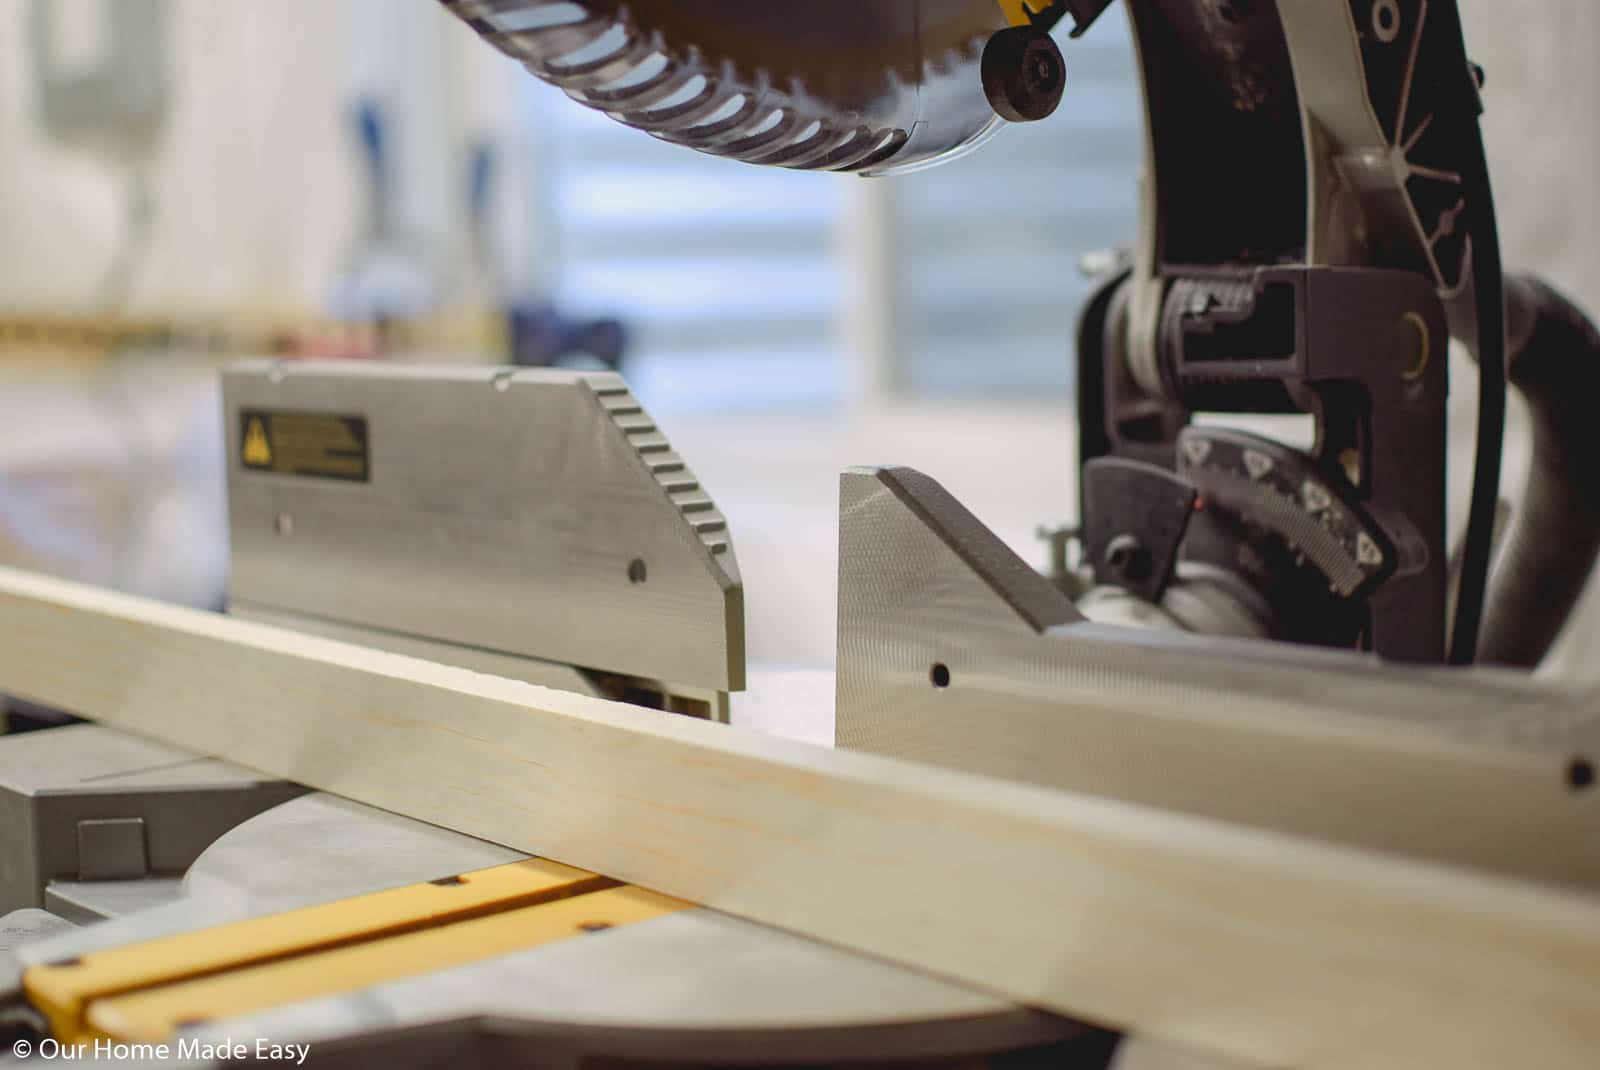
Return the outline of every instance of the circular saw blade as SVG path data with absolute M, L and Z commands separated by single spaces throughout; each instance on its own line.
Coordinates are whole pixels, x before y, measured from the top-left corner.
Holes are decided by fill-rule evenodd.
M 993 0 L 818 0 L 803 4 L 759 4 L 731 0 L 442 0 L 488 41 L 579 101 L 664 140 L 752 163 L 807 169 L 870 172 L 902 170 L 948 157 L 981 142 L 1000 122 L 984 94 L 979 67 L 983 45 L 993 32 L 1009 24 L 1001 4 Z

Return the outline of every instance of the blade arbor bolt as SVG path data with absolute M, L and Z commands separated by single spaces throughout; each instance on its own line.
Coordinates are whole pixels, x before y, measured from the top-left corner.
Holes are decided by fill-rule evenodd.
M 1061 99 L 1066 84 L 1066 68 L 1063 56 L 1049 33 L 1031 26 L 1014 26 L 997 31 L 988 40 L 981 59 L 981 75 L 986 95 L 997 114 L 1012 122 L 1039 121 L 1053 113 Z

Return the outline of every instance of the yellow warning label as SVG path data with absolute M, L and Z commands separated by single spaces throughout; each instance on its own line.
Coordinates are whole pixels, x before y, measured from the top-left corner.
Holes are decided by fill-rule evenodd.
M 370 452 L 367 420 L 362 416 L 296 411 L 242 410 L 241 415 L 240 462 L 247 469 L 271 473 L 365 482 L 370 478 Z
M 257 467 L 269 467 L 272 460 L 271 448 L 266 434 L 263 418 L 253 417 L 247 420 L 242 451 L 242 458 L 245 465 Z

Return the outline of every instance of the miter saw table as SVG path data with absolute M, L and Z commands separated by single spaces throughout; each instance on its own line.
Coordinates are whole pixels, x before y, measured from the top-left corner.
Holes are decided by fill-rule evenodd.
M 192 990 L 193 1006 L 236 1008 L 224 1021 L 179 1025 L 175 1033 L 121 1032 L 117 1043 L 242 1043 L 308 1044 L 317 1064 L 460 1065 L 780 1065 L 914 1060 L 943 1064 L 999 1053 L 1032 1053 L 1054 1065 L 1076 1057 L 1103 1066 L 1109 1038 L 1073 1023 L 875 960 L 675 901 L 631 924 L 610 920 L 619 904 L 597 904 L 577 924 L 595 931 L 510 953 L 418 972 L 404 943 L 380 941 L 359 969 L 380 980 L 349 991 L 318 995 L 327 974 L 342 968 L 337 947 L 305 958 L 309 966 L 253 992 Z M 3 742 L 7 837 L 37 828 L 41 887 L 8 889 L 6 989 L 15 994 L 24 967 L 86 958 L 94 952 L 375 892 L 444 880 L 515 862 L 525 856 L 498 846 L 334 797 L 260 779 L 246 771 L 86 723 L 12 738 Z M 145 857 L 143 876 L 105 827 L 138 828 L 152 849 L 202 839 L 227 821 L 236 822 L 191 857 Z M 519 920 L 517 939 L 538 941 L 540 931 Z M 363 898 L 356 913 L 370 919 L 374 900 Z M 107 820 L 66 814 L 131 815 Z

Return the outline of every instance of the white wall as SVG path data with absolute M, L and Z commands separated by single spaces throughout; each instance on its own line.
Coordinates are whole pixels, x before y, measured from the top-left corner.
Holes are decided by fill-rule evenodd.
M 1484 122 L 1507 270 L 1540 275 L 1600 317 L 1600 199 L 1595 192 L 1600 173 L 1600 67 L 1593 58 L 1600 45 L 1600 5 L 1591 0 L 1543 0 L 1539 3 L 1507 4 L 1497 0 L 1460 0 L 1471 55 L 1487 70 Z M 1557 666 L 1563 674 L 1600 680 L 1600 660 L 1592 656 L 1600 641 L 1600 583 L 1591 583 L 1578 617 L 1560 645 Z M 1520 493 L 1525 465 L 1510 464 L 1502 491 L 1514 500 Z M 1453 396 L 1453 416 L 1464 425 L 1472 394 L 1459 388 Z
M 206 310 L 318 307 L 361 216 L 361 175 L 350 129 L 351 94 L 356 87 L 386 90 L 402 119 L 397 134 L 403 216 L 426 229 L 439 227 L 445 210 L 459 210 L 464 160 L 436 151 L 437 138 L 492 119 L 497 57 L 436 3 L 419 0 L 172 0 L 172 112 L 152 172 L 158 208 L 155 238 L 131 299 L 134 307 Z M 117 166 L 79 150 L 56 146 L 41 134 L 26 53 L 28 2 L 0 0 L 0 307 L 84 306 L 118 242 L 123 189 Z
M 1539 273 L 1590 308 L 1600 310 L 1600 200 L 1594 192 L 1600 170 L 1600 66 L 1594 58 L 1600 47 L 1600 5 L 1590 0 L 1542 0 L 1538 3 L 1508 4 L 1498 0 L 1461 0 L 1470 53 L 1487 71 L 1485 124 L 1507 268 Z

